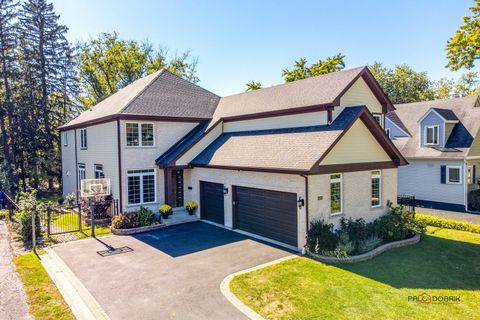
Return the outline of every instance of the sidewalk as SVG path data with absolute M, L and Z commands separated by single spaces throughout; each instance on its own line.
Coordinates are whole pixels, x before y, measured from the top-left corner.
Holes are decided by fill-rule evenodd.
M 15 320 L 20 319 L 31 319 L 28 313 L 28 307 L 26 302 L 26 298 L 23 286 L 12 262 L 13 255 L 10 245 L 7 227 L 5 221 L 0 221 L 0 319 L 7 319 Z
M 449 211 L 440 210 L 427 208 L 417 208 L 416 212 L 436 217 L 455 220 L 460 221 L 472 223 L 480 225 L 480 214 L 476 214 L 464 213 Z

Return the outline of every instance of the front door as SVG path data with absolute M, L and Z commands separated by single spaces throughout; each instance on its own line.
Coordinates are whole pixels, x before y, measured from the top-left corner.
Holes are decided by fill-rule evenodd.
M 183 170 L 172 170 L 173 189 L 174 193 L 173 196 L 173 201 L 174 207 L 182 207 L 184 204 L 183 183 Z

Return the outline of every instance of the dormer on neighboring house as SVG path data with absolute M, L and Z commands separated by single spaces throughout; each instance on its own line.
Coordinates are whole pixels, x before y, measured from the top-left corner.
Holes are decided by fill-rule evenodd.
M 442 148 L 446 147 L 449 138 L 456 124 L 459 124 L 459 119 L 452 110 L 446 109 L 436 108 L 432 107 L 418 121 L 420 128 L 419 142 L 422 147 L 433 147 Z

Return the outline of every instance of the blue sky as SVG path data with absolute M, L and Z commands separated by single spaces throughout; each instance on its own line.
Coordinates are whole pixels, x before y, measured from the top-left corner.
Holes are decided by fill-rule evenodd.
M 457 77 L 460 73 L 453 73 L 444 68 L 446 61 L 444 50 L 447 41 L 462 22 L 462 18 L 473 4 L 473 0 L 396 0 L 274 1 L 225 0 L 221 1 L 164 1 L 142 0 L 133 1 L 121 0 L 54 0 L 55 11 L 61 15 L 61 22 L 69 27 L 68 38 L 73 41 L 86 40 L 102 32 L 118 31 L 123 38 L 142 40 L 147 39 L 156 45 L 166 46 L 171 50 L 191 50 L 192 54 L 199 57 L 198 74 L 201 80 L 200 85 L 222 96 L 245 91 L 245 83 L 255 80 L 266 86 L 282 83 L 281 70 L 292 66 L 296 59 L 303 57 L 310 62 L 341 52 L 346 56 L 346 67 L 351 68 L 379 61 L 389 67 L 406 63 L 418 71 L 427 71 L 430 78 L 437 79 L 444 76 Z

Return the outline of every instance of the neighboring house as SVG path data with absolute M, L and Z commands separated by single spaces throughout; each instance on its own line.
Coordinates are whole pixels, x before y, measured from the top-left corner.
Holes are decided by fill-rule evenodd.
M 315 219 L 323 219 L 338 226 L 341 217 L 365 218 L 368 222 L 382 215 L 387 211 L 387 200 L 396 203 L 397 189 L 397 167 L 408 163 L 383 131 L 386 113 L 395 109 L 366 67 L 339 72 L 221 98 L 164 70 L 138 80 L 61 127 L 62 135 L 63 193 L 76 192 L 81 178 L 110 177 L 113 197 L 120 199 L 121 211 L 135 210 L 141 205 L 157 210 L 159 205 L 166 203 L 181 208 L 187 200 L 200 203 L 197 214 L 206 221 L 258 236 L 297 248 L 303 247 L 309 222 Z
M 479 182 L 478 171 L 480 167 L 480 103 L 477 96 L 467 97 L 396 105 L 396 110 L 388 113 L 385 126 L 387 132 L 397 147 L 408 161 L 410 165 L 399 169 L 398 182 L 398 194 L 414 195 L 421 206 L 459 211 L 472 210 L 468 205 L 468 192 L 479 188 Z

